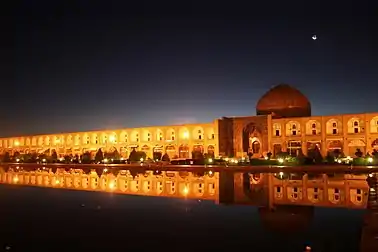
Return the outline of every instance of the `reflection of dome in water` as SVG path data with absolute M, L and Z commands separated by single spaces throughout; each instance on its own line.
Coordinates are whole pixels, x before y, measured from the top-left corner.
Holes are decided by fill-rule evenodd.
M 263 227 L 271 231 L 275 231 L 280 232 L 283 234 L 290 232 L 301 232 L 308 228 L 310 225 L 313 215 L 314 208 L 310 206 L 295 206 L 283 205 L 278 207 L 273 211 L 268 208 L 259 208 L 259 213 L 260 217 Z
M 299 90 L 286 84 L 281 84 L 276 86 L 271 89 L 261 97 L 256 106 L 256 115 L 262 115 L 273 114 L 273 116 L 280 117 L 304 117 L 311 116 L 311 105 L 309 101 L 306 96 L 302 94 Z

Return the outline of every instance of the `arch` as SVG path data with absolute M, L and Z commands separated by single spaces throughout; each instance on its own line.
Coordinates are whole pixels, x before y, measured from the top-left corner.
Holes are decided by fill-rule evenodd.
M 359 151 L 363 153 L 364 155 L 366 152 L 366 144 L 364 140 L 360 139 L 355 139 L 348 142 L 349 154 L 351 156 L 358 156 L 355 154 Z
M 83 144 L 90 144 L 90 137 L 88 133 L 85 133 L 83 136 L 83 140 L 82 138 Z
M 150 142 L 152 139 L 152 135 L 150 131 L 148 130 L 144 130 L 143 133 L 143 140 L 146 142 Z
M 171 160 L 173 158 L 176 156 L 176 150 L 174 146 L 172 145 L 167 145 L 166 148 L 166 152 Z
M 176 134 L 174 129 L 172 128 L 171 128 L 167 130 L 166 133 L 166 140 L 169 140 L 174 141 L 176 138 Z
M 120 134 L 119 138 L 119 142 L 122 143 L 127 143 L 128 141 L 128 135 L 126 131 L 122 131 Z
M 139 132 L 137 130 L 133 130 L 131 133 L 130 138 L 131 142 L 139 142 Z
M 255 154 L 259 154 L 260 152 L 261 146 L 260 141 L 256 140 L 252 142 L 252 147 L 251 145 L 252 153 Z
M 188 145 L 184 144 L 186 145 L 183 144 L 179 146 L 179 158 L 189 158 L 189 149 Z
M 26 146 L 30 146 L 31 144 L 31 140 L 28 136 L 28 138 L 26 138 Z
M 156 140 L 159 141 L 163 141 L 164 140 L 163 133 L 161 129 L 157 129 L 156 132 Z
M 326 134 L 329 135 L 333 135 L 342 134 L 342 122 L 339 120 L 335 118 L 331 118 L 333 119 L 329 119 L 326 123 Z
M 50 138 L 51 137 L 47 136 L 45 138 L 45 145 L 50 145 Z
M 317 120 L 310 120 L 306 122 L 306 135 L 320 135 L 321 133 L 321 123 Z
M 92 144 L 99 144 L 98 137 L 99 136 L 95 133 L 93 133 L 91 137 L 92 139 Z
M 297 121 L 290 121 L 286 123 L 286 136 L 296 136 L 300 135 L 301 126 L 299 122 Z
M 363 131 L 363 122 L 360 118 L 354 117 L 352 118 L 350 118 L 347 123 L 347 133 L 351 134 L 362 133 Z
M 370 133 L 378 133 L 378 116 L 376 116 L 374 117 L 370 120 Z
M 302 145 L 301 141 L 288 141 L 287 144 L 287 151 L 289 155 L 295 157 L 301 154 L 302 149 Z
M 108 137 L 109 143 L 116 144 L 118 142 L 118 138 L 116 133 L 114 132 L 113 132 L 109 134 Z
M 188 140 L 190 136 L 189 131 L 187 128 L 188 127 L 180 127 L 179 131 L 179 135 L 180 139 L 184 140 Z
M 38 140 L 38 145 L 41 146 L 44 144 L 44 138 L 43 137 L 39 137 Z
M 328 155 L 332 156 L 337 157 L 341 155 L 342 155 L 343 151 L 343 145 L 342 141 L 338 140 L 334 140 L 329 142 L 328 141 L 327 147 L 327 151 Z
M 282 127 L 280 123 L 274 123 L 273 126 L 273 135 L 276 136 L 281 136 L 282 134 Z
M 213 158 L 215 157 L 215 149 L 214 145 L 208 145 L 207 152 L 208 155 Z
M 80 136 L 79 134 L 78 134 L 76 135 L 75 136 L 74 145 L 80 145 L 80 139 L 81 141 Z
M 207 131 L 208 139 L 211 140 L 215 139 L 215 133 L 214 128 L 210 127 L 212 128 L 208 128 Z
M 161 160 L 163 153 L 163 146 L 156 145 L 155 148 L 154 146 L 152 150 L 153 154 L 153 159 L 156 160 Z
M 32 145 L 35 146 L 37 145 L 37 138 L 36 137 L 32 137 Z
M 199 140 L 203 140 L 204 138 L 204 131 L 203 127 L 199 126 L 197 126 L 193 129 L 192 133 L 193 137 L 193 139 Z
M 242 140 L 243 152 L 251 153 L 251 138 L 260 138 L 261 136 L 262 130 L 253 122 L 251 123 L 250 123 L 244 127 L 242 135 Z
M 101 134 L 101 144 L 107 144 L 108 141 L 108 137 L 107 132 L 106 134 L 105 132 Z
M 202 145 L 197 144 L 193 146 L 192 157 L 194 159 L 202 159 L 203 157 L 204 152 L 204 148 L 203 145 Z

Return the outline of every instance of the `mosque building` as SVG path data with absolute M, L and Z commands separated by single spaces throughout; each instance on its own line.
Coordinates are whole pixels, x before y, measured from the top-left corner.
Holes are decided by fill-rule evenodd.
M 61 156 L 70 154 L 74 155 L 89 152 L 94 155 L 100 147 L 103 151 L 112 151 L 117 150 L 121 156 L 127 158 L 133 149 L 145 152 L 148 157 L 153 157 L 155 153 L 166 153 L 172 158 L 190 158 L 196 153 L 206 153 L 214 156 L 243 157 L 250 155 L 256 158 L 265 157 L 269 151 L 274 156 L 281 152 L 286 152 L 294 156 L 301 152 L 307 156 L 311 151 L 318 150 L 324 157 L 328 153 L 342 153 L 347 156 L 354 156 L 358 149 L 364 154 L 378 150 L 378 113 L 348 114 L 321 116 L 312 116 L 310 103 L 306 96 L 292 86 L 285 84 L 281 84 L 274 87 L 261 97 L 256 106 L 256 116 L 234 117 L 223 117 L 208 123 L 131 128 L 96 131 L 76 132 L 41 135 L 0 138 L 0 153 L 8 152 L 12 155 L 16 151 L 22 154 L 27 153 L 41 153 L 54 150 Z

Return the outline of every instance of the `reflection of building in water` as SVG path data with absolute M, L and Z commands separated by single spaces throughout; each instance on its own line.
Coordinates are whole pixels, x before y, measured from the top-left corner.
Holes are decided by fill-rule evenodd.
M 122 170 L 118 172 L 114 171 L 107 171 L 99 176 L 94 169 L 86 172 L 80 169 L 72 169 L 69 171 L 62 169 L 57 169 L 55 173 L 50 169 L 44 169 L 36 171 L 28 171 L 22 170 L 22 167 L 6 170 L 0 168 L 0 183 L 15 184 L 37 186 L 59 188 L 95 191 L 102 191 L 118 193 L 151 196 L 173 197 L 195 199 L 217 200 L 218 194 L 218 173 L 208 172 L 199 173 L 172 171 L 146 171 L 142 173 L 138 173 L 134 171 Z
M 368 186 L 366 182 L 366 176 L 362 175 L 342 174 L 287 174 L 285 173 L 271 174 L 235 173 L 223 181 L 220 181 L 220 192 L 225 191 L 224 186 L 226 186 L 232 190 L 233 199 L 229 196 L 225 198 L 220 197 L 220 202 L 227 202 L 237 204 L 250 204 L 259 206 L 292 205 L 311 205 L 329 207 L 366 208 L 368 190 Z M 221 175 L 220 178 L 226 177 Z
M 214 172 L 158 171 L 151 170 L 147 171 L 129 170 L 110 170 L 103 173 L 97 173 L 95 169 L 72 169 L 68 171 L 61 169 L 45 169 L 34 171 L 28 171 L 19 166 L 15 166 L 7 171 L 0 167 L 0 183 L 28 185 L 95 191 L 104 191 L 128 194 L 156 196 L 179 197 L 214 200 L 222 204 L 243 204 L 274 208 L 278 205 L 298 205 L 361 208 L 366 206 L 368 191 L 368 186 L 366 182 L 366 176 L 360 176 L 347 174 L 331 175 L 322 174 L 316 175 L 308 174 L 304 175 L 280 173 L 276 174 L 259 174 L 234 172 L 230 171 Z

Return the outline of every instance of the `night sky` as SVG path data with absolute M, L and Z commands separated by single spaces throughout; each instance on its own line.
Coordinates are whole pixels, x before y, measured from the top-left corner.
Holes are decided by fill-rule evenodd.
M 279 5 L 273 1 L 260 5 L 236 5 L 234 0 L 224 5 L 220 2 L 192 1 L 176 1 L 176 5 L 162 1 L 60 1 L 29 1 L 18 1 L 11 18 L 15 24 L 13 32 L 14 46 L 10 50 L 13 56 L 12 63 L 2 60 L 3 71 L 9 71 L 14 77 L 10 80 L 2 77 L 0 136 L 8 136 L 127 127 L 133 127 L 200 122 L 209 122 L 221 116 L 242 116 L 255 115 L 255 106 L 259 98 L 272 86 L 281 83 L 288 83 L 300 89 L 311 101 L 314 115 L 369 112 L 378 111 L 378 5 L 377 1 L 359 1 L 354 5 L 345 5 L 346 1 L 329 1 L 323 7 L 319 1 L 299 1 L 294 5 Z M 317 41 L 312 39 L 313 34 L 318 36 Z

